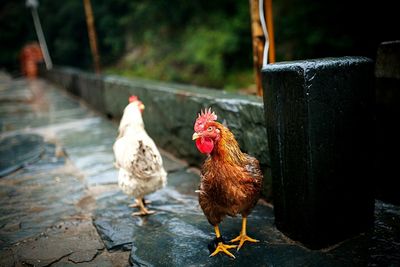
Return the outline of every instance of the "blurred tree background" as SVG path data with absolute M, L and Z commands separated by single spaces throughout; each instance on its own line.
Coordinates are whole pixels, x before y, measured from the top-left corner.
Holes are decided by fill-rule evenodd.
M 249 2 L 221 0 L 217 1 L 151 0 L 91 0 L 93 9 L 103 71 L 126 76 L 185 83 L 230 90 L 254 87 L 254 80 L 252 60 L 251 32 Z M 335 56 L 360 55 L 374 58 L 378 44 L 383 41 L 400 39 L 395 4 L 388 0 L 378 1 L 375 5 L 362 1 L 273 0 L 273 7 L 277 61 L 283 61 Z M 40 0 L 38 10 L 50 53 L 55 65 L 65 65 L 92 70 L 92 61 L 82 0 L 55 1 L 51 0 Z M 16 75 L 19 70 L 18 56 L 22 46 L 36 38 L 30 10 L 25 7 L 25 1 L 0 1 L 0 66 Z

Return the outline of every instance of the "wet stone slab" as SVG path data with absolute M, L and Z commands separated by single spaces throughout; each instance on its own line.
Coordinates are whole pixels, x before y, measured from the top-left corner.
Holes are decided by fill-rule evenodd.
M 36 146 L 24 144 L 20 147 L 27 150 L 19 154 L 25 156 L 37 151 L 35 159 L 17 162 L 16 147 L 10 150 L 8 146 L 2 146 L 5 156 L 0 158 L 18 163 L 17 166 L 0 179 L 0 266 L 127 266 L 130 251 L 111 253 L 105 250 L 104 245 L 92 223 L 91 212 L 96 206 L 96 200 L 109 195 L 116 187 L 116 171 L 113 165 L 112 145 L 116 136 L 116 124 L 100 116 L 75 99 L 42 80 L 30 81 L 22 79 L 17 80 L 0 78 L 0 139 L 9 145 L 22 136 L 37 137 Z M 5 166 L 13 165 L 5 162 Z
M 24 79 L 18 79 L 0 84 L 0 132 L 20 130 L 31 128 L 46 127 L 53 124 L 59 124 L 68 123 L 79 118 L 87 117 L 91 113 L 86 109 L 77 101 L 56 90 L 51 86 L 42 80 L 36 80 L 28 81 Z
M 251 262 L 267 262 L 263 254 L 267 249 L 269 240 L 275 239 L 275 242 L 283 242 L 283 237 L 277 232 L 272 232 L 271 223 L 264 223 L 272 214 L 272 210 L 259 204 L 248 219 L 248 234 L 262 241 L 256 244 L 245 244 L 243 248 L 238 252 L 233 252 L 237 258 L 233 260 L 224 255 L 218 255 L 213 258 L 209 258 L 210 251 L 207 249 L 214 236 L 213 227 L 209 224 L 197 205 L 193 205 L 198 201 L 194 198 L 186 204 L 186 209 L 192 208 L 192 212 L 181 212 L 179 204 L 175 206 L 174 211 L 164 212 L 150 218 L 134 233 L 130 261 L 133 266 L 212 266 L 229 265 L 242 266 Z M 227 218 L 220 224 L 220 228 L 223 238 L 227 241 L 237 236 L 240 232 L 241 220 L 238 218 Z M 262 228 L 257 227 L 263 222 Z
M 73 130 L 60 131 L 58 135 L 66 149 L 69 157 L 85 176 L 88 186 L 92 186 L 100 184 L 108 184 L 117 183 L 117 171 L 114 165 L 114 157 L 112 149 L 113 144 L 117 135 L 116 126 L 102 118 L 91 118 L 84 120 L 84 123 L 76 122 L 78 127 Z
M 25 166 L 21 169 L 0 179 L 0 247 L 7 247 L 25 238 L 34 236 L 64 217 L 74 214 L 77 210 L 74 204 L 83 196 L 84 190 L 84 182 L 75 176 L 77 170 L 67 162 L 63 154 L 56 155 L 56 145 L 49 143 L 44 143 L 43 146 L 44 151 L 39 160 L 36 162 Z
M 117 191 L 102 199 L 94 216 L 94 224 L 108 249 L 113 250 L 131 250 L 130 261 L 131 266 L 247 266 L 329 266 L 390 266 L 390 264 L 400 264 L 400 237 L 399 233 L 400 208 L 380 202 L 376 202 L 376 218 L 375 227 L 371 232 L 360 235 L 331 248 L 320 250 L 310 250 L 298 243 L 288 239 L 275 228 L 273 210 L 269 206 L 259 203 L 249 217 L 248 222 L 248 234 L 261 242 L 254 244 L 246 243 L 239 252 L 232 250 L 237 259 L 231 259 L 224 255 L 209 258 L 208 246 L 213 240 L 214 236 L 213 227 L 208 223 L 199 206 L 197 197 L 193 190 L 198 187 L 199 175 L 186 169 L 168 174 L 168 186 L 164 189 L 148 196 L 152 203 L 149 207 L 158 212 L 154 215 L 146 217 L 134 217 L 130 215 L 134 210 L 127 205 L 133 200 Z M 233 218 L 227 217 L 219 227 L 225 240 L 229 240 L 239 234 L 241 225 L 241 217 Z
M 120 216 L 118 222 L 114 221 L 114 231 L 118 231 L 119 235 L 124 236 L 123 241 L 126 245 L 130 235 L 131 247 L 130 262 L 132 266 L 242 266 L 246 265 L 254 266 L 255 262 L 259 266 L 396 266 L 400 263 L 398 240 L 377 240 L 377 235 L 383 234 L 380 226 L 373 232 L 361 235 L 347 241 L 334 248 L 323 250 L 309 250 L 298 244 L 287 239 L 279 233 L 273 225 L 273 217 L 271 208 L 259 204 L 250 217 L 248 223 L 248 234 L 260 240 L 258 244 L 245 244 L 239 252 L 233 251 L 237 259 L 233 260 L 224 255 L 218 255 L 212 258 L 208 258 L 209 252 L 207 248 L 214 235 L 212 228 L 198 209 L 193 208 L 196 200 L 191 198 L 186 204 L 192 208 L 192 214 L 178 208 L 190 209 L 179 204 L 173 205 L 172 211 L 160 211 L 155 215 L 148 218 L 132 218 L 128 216 Z M 240 218 L 228 218 L 219 226 L 226 241 L 237 235 L 240 230 Z M 385 228 L 386 236 L 396 234 L 389 228 Z M 110 230 L 109 234 L 116 238 Z
M 118 188 L 116 190 L 101 198 L 97 199 L 97 208 L 94 214 L 94 223 L 107 248 L 112 250 L 121 248 L 127 250 L 131 250 L 132 236 L 134 235 L 136 227 L 140 227 L 146 219 L 154 217 L 132 217 L 130 214 L 136 210 L 128 207 L 128 205 L 133 203 L 134 199 L 124 194 Z M 197 200 L 195 196 L 194 188 L 196 188 L 200 177 L 191 171 L 183 169 L 175 172 L 168 173 L 168 183 L 167 187 L 161 190 L 147 196 L 146 199 L 152 202 L 149 206 L 150 210 L 155 210 L 158 214 L 162 214 L 172 212 L 178 210 L 183 213 L 187 212 L 191 215 L 194 211 L 197 215 L 201 215 Z M 175 185 L 182 180 L 182 187 L 175 188 Z
M 104 246 L 90 220 L 84 219 L 73 219 L 61 222 L 50 227 L 37 236 L 25 240 L 8 249 L 12 252 L 17 263 L 25 265 L 36 266 L 48 266 L 61 260 L 65 259 L 74 264 L 89 262 L 93 260 L 103 250 Z
M 35 134 L 19 134 L 17 135 L 0 138 L 0 177 L 4 176 L 28 164 L 38 160 L 41 155 L 44 151 L 43 137 Z

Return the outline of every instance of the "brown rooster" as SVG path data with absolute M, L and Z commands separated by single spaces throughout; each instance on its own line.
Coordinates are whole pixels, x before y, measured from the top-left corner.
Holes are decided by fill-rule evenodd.
M 258 160 L 244 153 L 242 153 L 234 136 L 229 129 L 220 123 L 216 122 L 217 117 L 215 113 L 208 109 L 199 114 L 194 126 L 194 133 L 191 139 L 196 140 L 196 146 L 200 152 L 208 155 L 201 169 L 201 181 L 199 191 L 199 202 L 202 209 L 210 224 L 214 226 L 216 237 L 217 246 L 210 256 L 214 256 L 220 252 L 222 252 L 234 258 L 236 257 L 228 250 L 234 248 L 240 249 L 245 241 L 254 242 L 258 241 L 246 235 L 246 227 L 247 217 L 251 212 L 259 198 L 263 177 L 260 169 Z M 238 214 L 242 214 L 242 228 L 239 236 L 229 242 L 239 242 L 239 246 L 224 244 L 222 239 L 218 225 L 226 215 L 235 216 Z

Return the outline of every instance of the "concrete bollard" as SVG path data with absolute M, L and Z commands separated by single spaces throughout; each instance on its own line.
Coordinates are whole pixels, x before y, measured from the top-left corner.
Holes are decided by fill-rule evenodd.
M 272 180 L 274 205 L 276 224 L 279 229 L 291 238 L 301 242 L 310 248 L 317 249 L 329 246 L 368 229 L 373 223 L 374 200 L 371 185 L 371 176 L 373 172 L 375 140 L 374 136 L 373 101 L 374 96 L 373 63 L 370 59 L 359 57 L 343 57 L 278 63 L 270 65 L 263 69 L 264 106 L 272 169 Z

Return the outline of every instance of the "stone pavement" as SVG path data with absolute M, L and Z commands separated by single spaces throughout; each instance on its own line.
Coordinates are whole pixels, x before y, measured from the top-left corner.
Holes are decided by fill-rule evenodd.
M 0 74 L 0 266 L 214 266 L 400 266 L 400 207 L 376 201 L 376 222 L 373 230 L 330 248 L 312 251 L 295 242 L 288 239 L 275 228 L 272 208 L 261 201 L 249 218 L 248 234 L 262 241 L 256 244 L 246 245 L 238 252 L 234 252 L 237 258 L 233 260 L 223 255 L 209 258 L 207 246 L 214 237 L 213 230 L 199 208 L 195 191 L 199 181 L 198 170 L 162 150 L 165 166 L 168 172 L 168 187 L 147 197 L 152 201 L 151 208 L 158 212 L 154 215 L 143 218 L 130 216 L 132 209 L 127 206 L 132 200 L 121 192 L 117 185 L 117 174 L 113 164 L 112 146 L 116 136 L 117 123 L 108 120 L 87 107 L 81 102 L 43 80 L 28 81 L 24 79 L 11 79 L 8 75 Z M 221 225 L 221 233 L 228 240 L 240 232 L 240 218 L 227 218 Z

